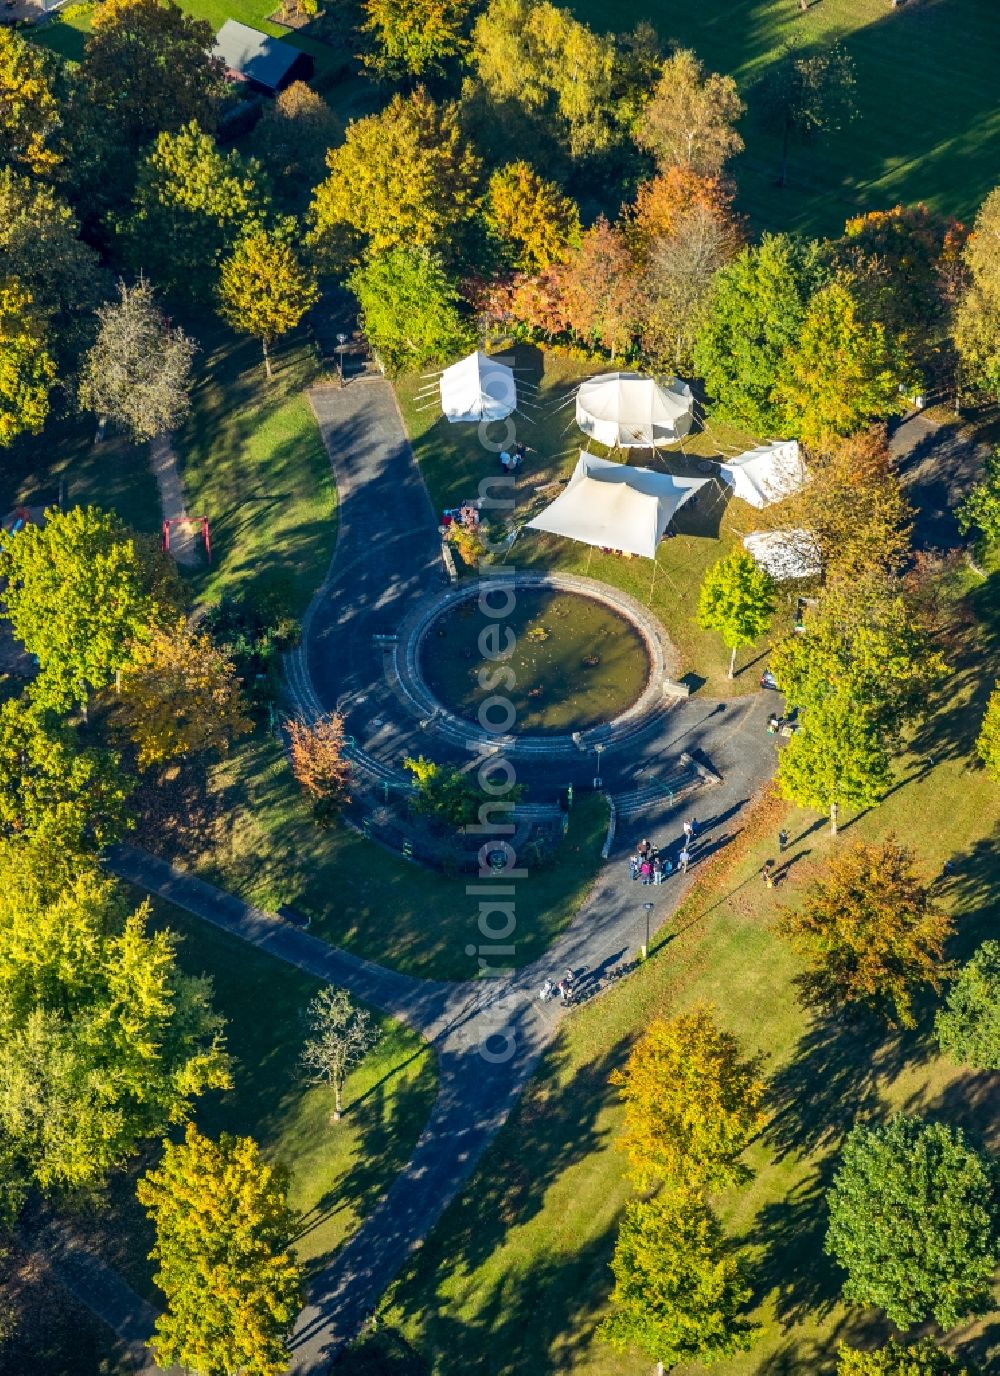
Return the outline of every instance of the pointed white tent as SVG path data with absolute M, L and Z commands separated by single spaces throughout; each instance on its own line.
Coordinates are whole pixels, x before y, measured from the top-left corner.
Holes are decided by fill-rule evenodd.
M 806 470 L 799 453 L 798 443 L 792 440 L 773 442 L 746 452 L 720 465 L 720 476 L 733 490 L 733 494 L 758 509 L 779 501 L 800 488 L 806 482 Z
M 693 396 L 690 388 L 675 377 L 663 386 L 651 378 L 636 373 L 612 372 L 589 378 L 578 389 L 576 401 L 576 420 L 581 430 L 596 441 L 611 448 L 650 447 L 672 443 L 689 433 L 693 418 Z
M 645 468 L 632 468 L 584 451 L 565 490 L 538 516 L 527 524 L 529 528 L 559 535 L 592 545 L 653 558 L 667 525 L 681 505 L 692 497 L 708 480 L 661 474 Z
M 744 537 L 742 543 L 758 565 L 771 575 L 777 582 L 817 576 L 822 570 L 822 563 L 818 546 L 810 533 L 803 529 L 780 530 L 752 532 Z
M 450 423 L 490 421 L 503 420 L 515 410 L 517 403 L 516 383 L 512 367 L 477 351 L 444 370 L 439 383 L 442 409 Z

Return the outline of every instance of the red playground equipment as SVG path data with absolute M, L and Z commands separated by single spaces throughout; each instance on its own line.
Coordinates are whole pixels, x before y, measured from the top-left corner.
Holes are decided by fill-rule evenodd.
M 207 517 L 177 517 L 162 521 L 162 548 L 165 553 L 169 553 L 171 545 L 171 528 L 175 526 L 200 526 L 207 562 L 211 565 L 211 549 L 209 521 Z

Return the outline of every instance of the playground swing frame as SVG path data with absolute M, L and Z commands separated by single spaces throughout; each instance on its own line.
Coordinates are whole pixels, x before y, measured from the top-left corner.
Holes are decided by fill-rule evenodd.
M 171 553 L 171 529 L 175 526 L 200 526 L 202 538 L 204 545 L 207 562 L 210 566 L 212 561 L 211 548 L 210 527 L 209 518 L 204 517 L 175 517 L 164 520 L 162 524 L 162 548 L 164 553 Z

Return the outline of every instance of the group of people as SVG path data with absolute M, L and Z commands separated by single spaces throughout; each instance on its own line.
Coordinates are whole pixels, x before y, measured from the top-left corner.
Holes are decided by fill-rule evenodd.
M 502 450 L 499 455 L 499 460 L 502 470 L 507 473 L 515 472 L 521 465 L 528 451 L 525 445 L 517 442 L 513 447 L 512 451 Z
M 573 971 L 568 968 L 563 977 L 557 983 L 548 977 L 539 991 L 539 999 L 543 1002 L 555 997 L 564 1002 L 568 1000 L 575 978 Z
M 665 878 L 674 872 L 675 864 L 668 854 L 662 853 L 659 848 L 648 839 L 644 839 L 629 860 L 631 879 L 646 884 L 660 885 Z M 697 820 L 692 817 L 683 823 L 684 839 L 677 857 L 676 868 L 680 874 L 686 874 L 691 860 L 691 849 L 698 830 Z

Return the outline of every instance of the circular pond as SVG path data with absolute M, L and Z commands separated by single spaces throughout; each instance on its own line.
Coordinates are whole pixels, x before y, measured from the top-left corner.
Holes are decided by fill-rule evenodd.
M 420 642 L 420 665 L 427 687 L 449 711 L 475 723 L 481 704 L 496 694 L 510 700 L 515 716 L 511 733 L 563 733 L 586 729 L 611 720 L 628 710 L 640 697 L 650 678 L 651 664 L 644 638 L 632 622 L 604 603 L 578 593 L 534 587 L 517 588 L 513 609 L 503 618 L 485 616 L 476 595 L 452 605 L 431 623 Z M 499 662 L 487 657 L 493 651 L 513 645 L 508 657 Z

